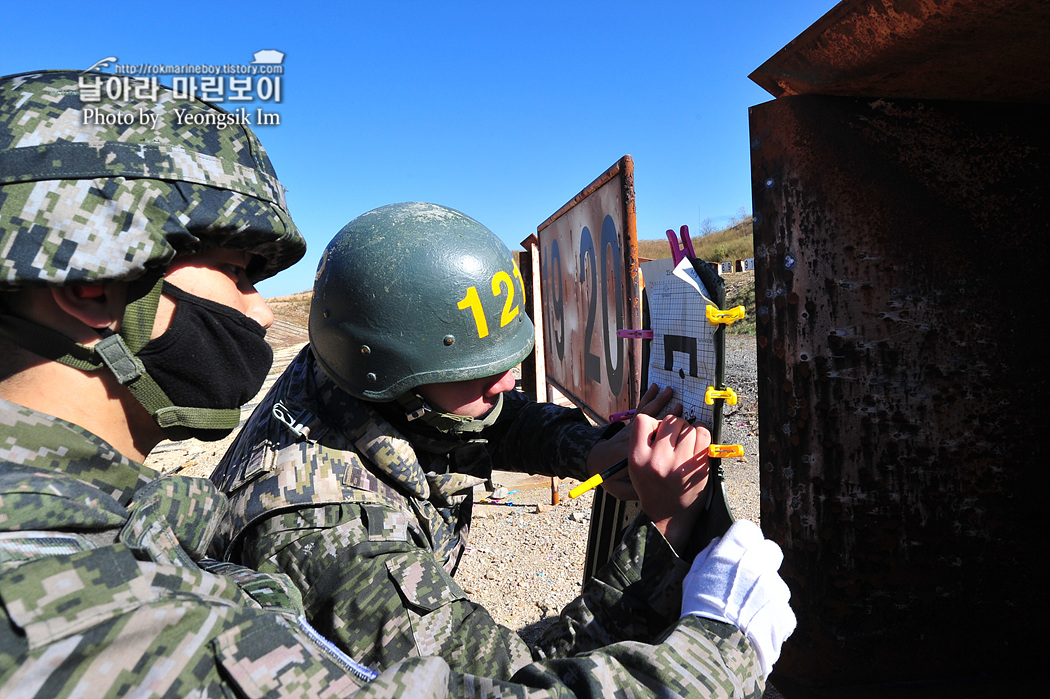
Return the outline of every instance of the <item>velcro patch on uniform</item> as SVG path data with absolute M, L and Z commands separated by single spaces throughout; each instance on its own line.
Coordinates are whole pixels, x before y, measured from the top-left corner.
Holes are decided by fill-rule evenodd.
M 409 525 L 408 517 L 402 512 L 371 504 L 362 504 L 361 506 L 364 512 L 368 529 L 368 536 L 370 541 L 409 541 L 408 531 Z
M 252 450 L 244 470 L 243 478 L 232 486 L 234 488 L 238 487 L 245 482 L 251 480 L 259 475 L 273 470 L 275 466 L 275 449 L 273 443 L 268 440 L 265 440 Z
M 380 491 L 381 484 L 377 477 L 364 468 L 356 454 L 348 453 L 347 468 L 343 478 L 343 483 L 357 489 L 375 493 Z
M 75 533 L 65 532 L 31 531 L 14 531 L 12 532 L 0 532 L 0 564 L 16 564 L 36 559 L 43 556 L 66 555 L 92 549 L 94 545 L 86 538 Z

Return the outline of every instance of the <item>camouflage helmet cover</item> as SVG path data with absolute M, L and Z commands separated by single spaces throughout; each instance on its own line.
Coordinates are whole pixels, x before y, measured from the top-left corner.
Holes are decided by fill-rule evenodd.
M 223 110 L 193 97 L 180 97 L 161 85 L 144 100 L 131 89 L 113 100 L 104 86 L 114 75 L 68 71 L 47 71 L 0 77 L 0 290 L 27 286 L 134 280 L 150 270 L 163 270 L 175 256 L 215 247 L 245 249 L 258 255 L 248 272 L 255 282 L 295 263 L 305 252 L 305 242 L 288 215 L 283 190 L 262 147 L 252 132 Z M 93 98 L 86 98 L 80 85 L 99 81 L 103 86 Z
M 325 372 L 344 390 L 365 400 L 390 401 L 422 384 L 460 381 L 500 374 L 521 362 L 533 348 L 534 328 L 525 312 L 523 280 L 510 252 L 492 231 L 463 213 L 435 204 L 412 202 L 386 205 L 365 213 L 347 224 L 330 242 L 320 262 L 316 276 L 309 325 L 312 351 Z

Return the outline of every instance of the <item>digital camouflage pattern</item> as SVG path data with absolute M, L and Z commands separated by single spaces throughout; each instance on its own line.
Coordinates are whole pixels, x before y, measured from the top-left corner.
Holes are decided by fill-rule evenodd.
M 412 432 L 395 427 L 397 406 L 362 402 L 339 388 L 317 364 L 309 346 L 300 353 L 256 409 L 211 477 L 231 499 L 231 514 L 219 534 L 215 554 L 263 570 L 288 573 L 304 592 L 308 619 L 352 656 L 380 668 L 410 656 L 441 655 L 456 669 L 507 677 L 532 658 L 515 633 L 494 623 L 486 610 L 470 602 L 451 576 L 459 564 L 470 525 L 473 487 L 490 477 L 495 462 L 505 469 L 579 477 L 584 474 L 586 457 L 601 431 L 587 423 L 579 411 L 530 402 L 520 393 L 506 394 L 498 421 L 472 438 L 447 436 L 418 424 Z
M 495 464 L 506 470 L 586 479 L 585 459 L 602 431 L 588 423 L 580 411 L 529 401 L 518 391 L 505 394 L 498 422 L 475 435 L 450 436 L 417 423 L 410 428 L 396 404 L 361 402 L 338 387 L 317 364 L 308 345 L 290 365 L 261 402 L 211 477 L 227 495 L 233 493 L 230 528 L 221 531 L 222 556 L 229 556 L 236 539 L 256 520 L 273 515 L 274 509 L 355 501 L 381 503 L 420 521 L 426 544 L 449 573 L 454 573 L 469 529 L 473 487 L 490 477 Z M 287 421 L 300 427 L 290 430 Z
M 226 508 L 222 497 L 207 480 L 178 477 L 161 478 L 146 467 L 123 458 L 106 443 L 74 425 L 0 400 L 0 659 L 0 696 L 63 698 L 76 696 L 315 697 L 343 696 L 396 697 L 577 697 L 638 696 L 760 697 L 763 687 L 754 652 L 741 632 L 728 625 L 691 616 L 681 620 L 660 644 L 622 643 L 580 656 L 521 667 L 511 682 L 455 672 L 440 657 L 412 658 L 392 666 L 368 684 L 356 674 L 351 661 L 317 636 L 300 616 L 300 596 L 286 578 L 197 558 Z
M 233 686 L 250 696 L 268 688 L 302 696 L 334 696 L 351 692 L 365 682 L 347 674 L 345 657 L 312 641 L 302 616 L 300 595 L 287 580 L 224 564 L 226 575 L 209 572 L 201 558 L 227 506 L 224 497 L 205 479 L 165 478 L 119 455 L 107 444 L 77 426 L 0 400 L 0 600 L 0 695 L 32 697 L 121 696 L 139 686 L 158 696 L 227 696 Z
M 99 102 L 86 102 L 81 96 L 79 79 L 113 75 L 51 71 L 0 77 L 0 290 L 35 284 L 51 285 L 136 279 L 148 269 L 164 269 L 177 254 L 188 254 L 212 247 L 246 248 L 259 256 L 250 274 L 255 282 L 295 263 L 305 252 L 305 243 L 288 214 L 284 192 L 259 141 L 249 129 L 239 126 L 193 125 L 193 117 L 229 116 L 221 109 L 196 99 L 178 98 L 161 85 L 154 98 L 112 100 L 102 88 Z M 86 123 L 84 108 L 136 116 L 130 124 L 106 125 Z M 157 119 L 143 124 L 141 113 Z
M 503 468 L 581 477 L 587 454 L 600 433 L 576 411 L 527 401 L 519 394 L 508 394 L 499 421 L 472 441 L 450 442 L 437 438 L 407 437 L 391 423 L 397 416 L 375 410 L 383 405 L 360 402 L 334 385 L 305 348 L 259 405 L 211 478 L 231 497 L 231 513 L 218 536 L 216 554 L 263 571 L 287 574 L 303 593 L 307 619 L 351 656 L 378 669 L 413 656 L 441 655 L 454 670 L 507 680 L 533 660 L 574 655 L 626 640 L 650 643 L 678 619 L 681 602 L 681 581 L 689 565 L 677 558 L 655 527 L 644 521 L 628 533 L 610 564 L 599 573 L 531 651 L 512 630 L 497 625 L 484 608 L 470 601 L 452 578 L 469 525 L 472 486 L 489 475 L 495 462 Z

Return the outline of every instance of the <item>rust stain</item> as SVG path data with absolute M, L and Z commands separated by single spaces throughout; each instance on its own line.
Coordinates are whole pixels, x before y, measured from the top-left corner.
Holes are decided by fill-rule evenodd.
M 1040 0 L 845 0 L 755 71 L 751 78 L 779 99 L 751 109 L 752 182 L 755 234 L 763 529 L 786 550 L 783 571 L 800 624 L 777 665 L 778 686 L 788 697 L 820 695 L 806 689 L 1005 673 L 1038 658 L 1026 639 L 1040 634 L 1046 599 L 1034 578 L 1017 569 L 1035 551 L 1043 551 L 1041 501 L 1046 486 L 1049 373 L 1041 330 L 1047 319 L 1045 282 L 1050 214 L 1050 50 L 1050 4 Z M 980 696 L 998 696 L 1005 689 L 999 681 L 983 684 Z
M 799 96 L 786 98 L 751 109 L 752 166 L 755 225 L 763 529 L 785 548 L 784 575 L 792 589 L 799 626 L 777 669 L 808 684 L 840 684 L 940 677 L 1001 667 L 1026 650 L 1019 639 L 1036 632 L 1027 601 L 1042 596 L 1035 583 L 1013 572 L 1026 553 L 1046 547 L 1031 522 L 1040 510 L 1045 479 L 1048 371 L 1038 331 L 1047 311 L 1022 302 L 1034 293 L 1045 300 L 1046 253 L 1050 106 Z M 974 638 L 975 619 L 995 617 L 1015 633 Z
M 633 185 L 633 159 L 625 155 L 538 227 L 544 312 L 547 380 L 599 423 L 605 423 L 609 415 L 634 407 L 638 397 L 640 341 L 617 338 L 617 329 L 639 327 L 641 319 L 636 224 Z
M 1050 4 L 1042 0 L 849 0 L 841 3 L 751 74 L 750 78 L 776 97 L 804 94 L 1010 101 L 1050 101 L 1050 54 L 1045 45 L 1050 19 Z

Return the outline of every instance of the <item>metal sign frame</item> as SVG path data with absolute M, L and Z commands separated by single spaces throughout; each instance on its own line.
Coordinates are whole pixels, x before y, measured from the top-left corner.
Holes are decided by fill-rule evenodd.
M 546 379 L 548 399 L 553 399 L 552 385 L 599 424 L 606 424 L 610 415 L 634 408 L 639 400 L 642 359 L 642 340 L 616 337 L 616 329 L 641 327 L 642 320 L 632 157 L 627 154 L 537 227 L 537 237 L 528 241 L 539 262 L 533 288 L 538 291 L 537 312 L 537 385 L 541 375 Z M 639 511 L 638 503 L 618 501 L 599 489 L 594 492 L 584 575 L 586 581 L 609 559 L 626 526 Z
M 632 408 L 637 404 L 640 376 L 640 341 L 616 337 L 617 329 L 641 327 L 641 310 L 633 181 L 633 160 L 626 155 L 536 228 L 539 240 L 544 358 L 546 380 L 600 424 L 606 423 L 611 414 Z

